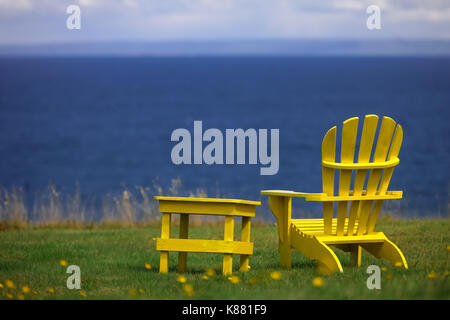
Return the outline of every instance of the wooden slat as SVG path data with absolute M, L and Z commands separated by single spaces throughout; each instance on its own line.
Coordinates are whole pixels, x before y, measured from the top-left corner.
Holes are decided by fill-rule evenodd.
M 322 145 L 322 160 L 331 161 L 335 161 L 336 145 L 336 126 L 328 131 L 323 140 Z M 323 192 L 330 196 L 334 196 L 334 169 L 330 168 L 322 167 L 322 172 Z M 332 233 L 331 223 L 333 216 L 333 202 L 323 202 L 324 227 L 325 233 L 330 234 Z
M 303 232 L 311 232 L 315 231 L 320 232 L 318 231 L 323 232 L 324 232 L 323 227 L 317 227 L 315 228 L 309 227 L 310 228 L 306 227 L 297 227 Z M 336 225 L 333 225 L 332 229 L 334 230 L 336 229 Z M 344 229 L 345 231 L 347 228 L 347 226 L 345 226 Z
M 312 219 L 292 219 L 292 224 L 307 224 L 305 225 L 312 224 L 323 224 L 323 219 L 319 218 L 314 218 Z M 332 223 L 336 223 L 338 219 L 334 218 L 332 219 Z
M 357 135 L 358 123 L 359 119 L 356 117 L 346 120 L 343 124 L 341 146 L 341 163 L 353 163 L 354 161 L 355 147 Z M 347 196 L 349 195 L 351 179 L 352 175 L 352 170 L 346 169 L 341 169 L 339 179 L 339 196 Z M 338 202 L 337 223 L 336 236 L 342 236 L 346 217 L 348 204 L 346 201 Z
M 349 222 L 347 230 L 346 235 L 353 235 L 354 233 L 354 227 L 355 229 L 357 223 L 355 222 L 357 221 L 359 217 L 359 213 L 360 201 L 358 200 L 353 200 L 351 203 L 349 213 Z
M 373 243 L 384 242 L 386 239 L 383 233 L 379 232 L 381 233 L 374 233 L 370 235 L 350 236 L 341 236 L 343 237 L 331 236 L 324 235 L 322 236 L 317 236 L 320 241 L 329 245 L 332 244 L 354 244 L 358 243 L 362 244 L 367 243 Z
M 315 196 L 310 198 L 308 197 L 305 198 L 306 201 L 315 201 L 328 202 L 340 201 L 363 200 L 373 200 L 396 199 L 401 199 L 403 192 L 401 191 L 388 191 L 384 194 L 380 194 L 368 195 L 364 193 L 358 196 L 352 194 L 344 196 L 323 196 L 317 197 Z
M 244 216 L 253 217 L 255 214 L 255 209 L 256 205 L 251 204 L 235 203 L 207 202 L 203 201 L 199 202 L 193 201 L 167 200 L 163 200 L 159 199 L 159 211 L 163 213 L 185 213 L 190 214 L 213 215 L 238 216 Z
M 388 117 L 384 117 L 381 126 L 379 134 L 376 148 L 374 156 L 373 162 L 385 162 L 386 158 L 394 131 L 395 127 L 395 121 Z M 382 171 L 382 169 L 373 169 L 372 168 L 367 187 L 367 194 L 375 194 L 378 186 Z
M 318 195 L 316 196 L 324 195 L 324 193 L 313 193 L 297 192 L 289 190 L 262 190 L 261 193 L 263 195 L 275 196 L 288 197 L 304 197 Z
M 249 255 L 253 254 L 253 243 L 249 242 L 235 241 L 213 240 L 189 239 L 166 239 L 156 238 L 156 250 L 163 251 L 170 251 L 193 252 L 216 253 L 232 254 L 244 254 Z
M 397 125 L 395 132 L 390 150 L 388 156 L 388 160 L 392 159 L 393 158 L 397 158 L 400 150 L 403 138 L 403 130 L 401 126 Z M 378 191 L 379 194 L 385 194 L 388 188 L 394 169 L 394 167 L 390 168 L 388 168 L 384 170 L 383 177 L 382 177 Z
M 383 200 L 376 200 L 373 207 L 372 211 L 367 221 L 367 226 L 365 232 L 365 233 L 369 233 L 373 232 L 375 225 L 378 219 L 378 216 L 381 210 L 383 202 Z
M 302 226 L 298 226 L 298 228 L 302 231 L 323 231 L 323 226 L 319 227 L 310 227 Z M 336 227 L 336 225 L 333 225 L 333 229 L 337 228 Z M 345 226 L 344 229 L 346 228 Z
M 348 163 L 339 163 L 327 161 L 322 161 L 322 165 L 326 167 L 337 169 L 351 169 L 349 170 L 358 169 L 383 169 L 387 168 L 394 167 L 399 163 L 399 158 L 395 158 L 390 160 L 382 162 L 370 162 L 352 163 L 354 162 Z
M 378 120 L 378 116 L 374 115 L 367 115 L 365 118 L 362 132 L 361 137 L 358 156 L 358 162 L 369 162 L 371 153 L 376 132 Z M 354 231 L 355 223 L 358 220 L 359 216 L 360 201 L 351 201 L 349 217 L 349 222 L 347 231 L 347 235 L 353 235 Z M 356 170 L 353 195 L 358 196 L 362 194 L 367 173 L 367 169 L 360 169 Z
M 365 231 L 369 215 L 372 208 L 373 202 L 373 200 L 362 200 L 360 206 L 360 212 L 359 223 L 356 234 L 358 235 L 362 235 Z
M 395 121 L 388 117 L 383 117 L 383 118 L 378 136 L 373 162 L 384 162 L 386 158 L 391 142 L 395 127 Z M 360 235 L 366 232 L 366 226 L 372 205 L 372 200 L 365 201 L 360 208 L 360 222 L 358 227 L 357 234 Z M 372 169 L 370 173 L 369 178 L 367 185 L 367 195 L 374 195 L 377 191 L 378 186 L 381 176 L 383 169 Z
M 324 229 L 324 225 L 323 223 L 319 224 L 297 224 L 293 223 L 293 225 L 303 229 Z M 332 226 L 335 227 L 337 226 L 337 222 L 335 221 L 334 220 Z M 348 224 L 348 219 L 346 219 L 346 224 Z
M 185 197 L 181 197 L 159 196 L 154 196 L 155 201 L 156 200 L 163 200 L 189 202 L 196 202 L 217 203 L 229 203 L 240 204 L 257 205 L 261 205 L 261 202 L 257 201 L 244 200 L 240 199 L 236 199 L 216 198 L 205 198 Z
M 297 220 L 292 220 L 292 225 L 296 227 L 302 231 L 302 232 L 315 231 L 324 231 L 324 223 L 323 219 L 313 219 L 316 221 L 310 221 L 306 222 L 302 221 L 304 219 L 295 219 Z M 337 219 L 333 217 L 332 224 L 332 229 L 335 230 L 337 225 Z M 344 231 L 345 229 L 346 231 L 349 220 L 347 219 L 346 219 L 344 227 Z
M 293 226 L 298 228 L 302 230 L 322 230 L 323 232 L 324 226 L 322 225 L 303 225 L 293 224 Z M 337 223 L 333 223 L 332 226 L 333 230 L 334 229 L 337 227 Z M 347 228 L 348 220 L 346 220 L 346 222 L 344 226 L 344 229 Z
M 403 130 L 401 125 L 397 125 L 389 152 L 387 160 L 397 158 L 401 147 L 403 138 Z M 374 207 L 368 221 L 367 229 L 367 233 L 373 232 L 375 226 L 382 206 L 383 200 L 376 200 Z M 386 194 L 389 184 L 395 167 L 384 169 L 383 175 L 381 179 L 378 191 L 379 194 Z

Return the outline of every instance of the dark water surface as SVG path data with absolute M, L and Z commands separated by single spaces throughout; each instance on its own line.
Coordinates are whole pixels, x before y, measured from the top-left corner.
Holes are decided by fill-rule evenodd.
M 450 93 L 450 58 L 256 58 L 250 57 L 198 58 L 4 58 L 0 59 L 0 185 L 8 189 L 14 186 L 23 186 L 29 199 L 53 182 L 60 190 L 70 192 L 78 181 L 84 196 L 100 196 L 106 193 L 120 192 L 124 187 L 150 186 L 155 182 L 168 187 L 172 178 L 181 177 L 184 192 L 204 187 L 212 197 L 219 191 L 222 196 L 264 200 L 263 205 L 267 207 L 267 202 L 258 192 L 265 188 L 321 192 L 321 140 L 328 129 L 350 117 L 368 114 L 388 115 L 404 127 L 404 141 L 400 154 L 401 163 L 395 170 L 390 189 L 405 191 L 405 198 L 391 205 L 405 216 L 448 215 L 450 145 L 449 141 Z M 172 130 L 184 127 L 193 132 L 193 120 L 202 120 L 204 129 L 217 127 L 224 133 L 227 128 L 278 128 L 280 132 L 280 169 L 276 176 L 263 176 L 259 174 L 260 165 L 173 165 L 169 154 L 174 144 L 170 139 Z M 307 210 L 311 206 L 298 199 L 298 205 Z

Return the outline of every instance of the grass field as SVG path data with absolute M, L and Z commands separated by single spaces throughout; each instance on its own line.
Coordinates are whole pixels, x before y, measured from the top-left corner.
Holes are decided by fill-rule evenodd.
M 38 229 L 8 230 L 0 232 L 0 299 L 308 299 L 450 299 L 449 269 L 450 219 L 383 219 L 379 220 L 377 231 L 383 231 L 402 250 L 409 264 L 409 270 L 393 267 L 386 261 L 376 259 L 363 251 L 362 268 L 350 267 L 348 254 L 336 250 L 344 268 L 344 273 L 321 277 L 314 268 L 314 264 L 297 252 L 293 252 L 293 266 L 289 271 L 278 266 L 277 231 L 274 225 L 255 225 L 252 230 L 252 240 L 254 244 L 254 253 L 250 260 L 251 270 L 246 273 L 235 272 L 232 281 L 221 275 L 222 256 L 217 254 L 188 254 L 188 272 L 184 274 L 185 279 L 177 279 L 176 266 L 177 258 L 175 253 L 171 254 L 171 271 L 167 274 L 159 274 L 159 253 L 155 251 L 153 238 L 160 236 L 159 226 L 110 229 Z M 220 239 L 223 235 L 223 226 L 200 226 L 190 228 L 190 238 Z M 69 290 L 66 286 L 67 275 L 66 267 L 59 265 L 62 259 L 69 265 L 78 265 L 81 269 L 81 290 Z M 382 269 L 381 290 L 369 290 L 366 286 L 367 275 L 366 267 L 377 263 Z M 214 268 L 215 275 L 204 277 L 206 268 Z M 234 270 L 238 270 L 239 256 L 233 258 Z M 177 235 L 178 229 L 174 226 L 173 232 Z M 146 269 L 145 264 L 150 264 L 152 268 Z

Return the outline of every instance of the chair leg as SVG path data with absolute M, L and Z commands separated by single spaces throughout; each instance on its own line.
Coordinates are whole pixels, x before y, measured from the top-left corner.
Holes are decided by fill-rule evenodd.
M 377 243 L 372 243 L 362 244 L 362 247 L 377 258 L 382 258 L 386 259 L 391 262 L 394 266 L 403 267 L 408 270 L 408 266 L 405 258 L 403 254 L 397 246 L 392 242 L 386 238 L 383 242 Z
M 345 252 L 349 252 L 350 254 L 350 258 L 351 264 L 357 267 L 361 267 L 361 253 L 362 249 L 360 245 L 356 244 L 336 244 L 332 245 L 328 245 L 331 247 L 334 247 L 344 251 Z
M 353 266 L 360 267 L 361 265 L 361 253 L 362 249 L 360 245 L 353 245 L 355 246 L 351 246 L 351 250 L 350 252 L 351 258 L 351 262 Z
M 269 205 L 272 212 L 276 218 L 278 227 L 279 243 L 280 265 L 284 267 L 291 268 L 291 249 L 290 236 L 291 214 L 291 197 L 273 196 L 269 196 Z
M 280 260 L 280 264 L 282 267 L 291 268 L 291 259 L 292 253 L 291 246 L 289 242 L 279 242 L 279 250 Z

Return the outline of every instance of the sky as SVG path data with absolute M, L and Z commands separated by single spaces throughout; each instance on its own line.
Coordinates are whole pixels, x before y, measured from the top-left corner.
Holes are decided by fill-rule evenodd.
M 330 0 L 326 1 L 312 0 L 123 0 L 0 0 L 0 45 L 112 41 L 194 41 L 244 39 L 416 39 L 439 39 L 450 40 L 450 0 Z M 81 10 L 81 30 L 69 30 L 66 26 L 66 21 L 69 16 L 66 12 L 67 6 L 77 4 Z M 378 5 L 381 10 L 381 30 L 367 30 L 366 21 L 369 16 L 366 10 L 369 5 Z

